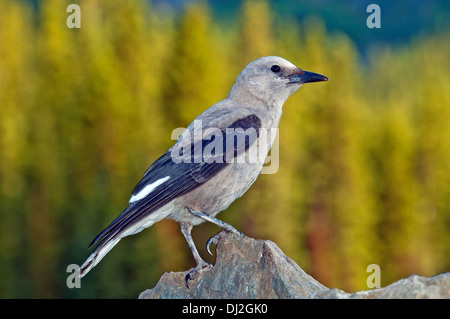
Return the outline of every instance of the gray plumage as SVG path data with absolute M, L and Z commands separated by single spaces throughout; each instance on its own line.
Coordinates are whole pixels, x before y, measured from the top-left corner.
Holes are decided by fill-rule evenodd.
M 150 166 L 134 190 L 128 206 L 108 227 L 95 238 L 91 245 L 98 244 L 81 267 L 81 278 L 100 261 L 118 242 L 122 238 L 139 232 L 166 217 L 178 221 L 181 230 L 187 241 L 197 265 L 186 277 L 186 286 L 200 269 L 211 266 L 203 261 L 198 253 L 191 236 L 192 227 L 206 221 L 214 222 L 226 231 L 237 232 L 233 227 L 215 218 L 218 213 L 224 210 L 236 199 L 242 196 L 254 182 L 262 169 L 266 156 L 272 145 L 274 138 L 273 129 L 278 127 L 284 102 L 304 83 L 329 80 L 321 75 L 304 71 L 280 57 L 271 56 L 261 58 L 248 64 L 238 76 L 227 97 L 206 110 L 191 123 L 172 147 Z M 210 243 L 216 243 L 219 235 L 215 234 L 207 243 L 208 252 Z M 198 135 L 198 128 L 202 134 Z

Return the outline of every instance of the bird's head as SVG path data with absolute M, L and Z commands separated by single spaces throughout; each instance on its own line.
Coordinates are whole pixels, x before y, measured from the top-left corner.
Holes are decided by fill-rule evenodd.
M 319 74 L 302 70 L 290 62 L 280 57 L 272 56 L 260 58 L 248 64 L 238 76 L 236 82 L 229 95 L 239 98 L 239 96 L 248 94 L 265 101 L 278 101 L 282 103 L 303 84 L 312 82 L 327 81 L 328 78 Z

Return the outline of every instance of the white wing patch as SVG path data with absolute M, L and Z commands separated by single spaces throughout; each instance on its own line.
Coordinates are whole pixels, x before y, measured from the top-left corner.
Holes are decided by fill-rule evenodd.
M 146 186 L 138 193 L 132 196 L 129 201 L 130 204 L 145 197 L 149 194 L 158 186 L 170 179 L 170 176 L 166 176 L 166 177 L 159 179 L 151 184 L 150 184 Z

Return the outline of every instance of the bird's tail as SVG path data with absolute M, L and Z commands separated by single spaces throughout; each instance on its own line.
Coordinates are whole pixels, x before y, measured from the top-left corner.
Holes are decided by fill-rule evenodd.
M 111 240 L 104 245 L 101 245 L 96 248 L 90 255 L 82 265 L 80 269 L 80 279 L 84 276 L 103 259 L 104 256 L 119 242 L 121 238 L 116 238 Z
M 165 218 L 170 214 L 170 209 L 150 210 L 146 210 L 145 201 L 142 205 L 138 202 L 127 207 L 117 218 L 92 241 L 89 247 L 93 245 L 98 244 L 97 246 L 83 264 L 80 269 L 80 279 L 84 276 L 103 259 L 104 256 L 119 242 L 121 238 L 135 234 L 152 225 L 156 222 Z

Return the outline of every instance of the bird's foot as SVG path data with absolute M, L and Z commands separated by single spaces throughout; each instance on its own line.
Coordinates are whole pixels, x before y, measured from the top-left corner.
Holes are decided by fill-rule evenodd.
M 211 269 L 213 267 L 211 264 L 204 261 L 200 262 L 202 263 L 199 263 L 193 268 L 189 271 L 185 277 L 185 284 L 188 289 L 189 289 L 189 280 L 195 280 L 200 272 Z
M 244 235 L 229 224 L 217 219 L 216 218 L 205 213 L 200 211 L 196 211 L 189 207 L 186 207 L 191 214 L 206 221 L 208 221 L 222 228 L 222 230 L 208 240 L 206 246 L 208 253 L 212 255 L 211 251 L 210 251 L 209 247 L 211 243 L 217 245 L 218 241 L 223 233 L 224 232 L 229 233 L 233 233 L 243 237 Z
M 232 226 L 227 224 L 229 227 L 224 228 L 220 231 L 214 235 L 210 238 L 208 240 L 206 244 L 206 248 L 209 254 L 212 255 L 213 255 L 210 249 L 210 246 L 211 244 L 216 245 L 224 233 L 232 233 L 236 234 L 240 236 L 244 236 L 244 234 L 237 230 L 233 227 Z

